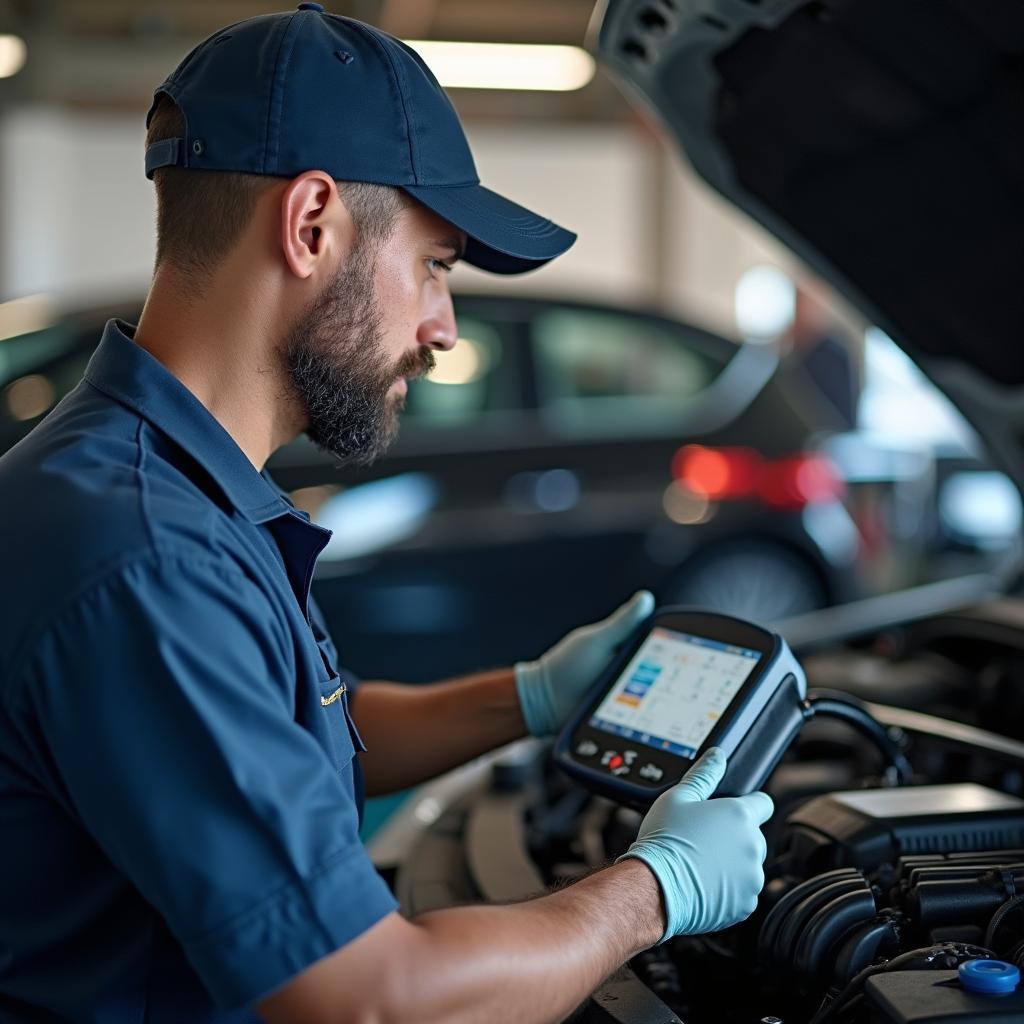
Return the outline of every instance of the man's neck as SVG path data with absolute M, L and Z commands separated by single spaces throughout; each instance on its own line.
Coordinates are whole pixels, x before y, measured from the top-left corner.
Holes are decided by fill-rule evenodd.
M 212 288 L 198 297 L 191 296 L 171 271 L 157 271 L 134 339 L 176 376 L 223 426 L 259 471 L 274 451 L 302 431 L 287 395 L 286 381 L 266 319 L 259 317 L 252 292 Z

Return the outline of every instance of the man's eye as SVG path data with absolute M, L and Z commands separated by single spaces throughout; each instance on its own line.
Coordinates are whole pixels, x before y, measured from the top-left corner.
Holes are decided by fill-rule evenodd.
M 427 261 L 432 270 L 439 270 L 445 273 L 450 273 L 454 267 L 437 258 L 432 258 Z

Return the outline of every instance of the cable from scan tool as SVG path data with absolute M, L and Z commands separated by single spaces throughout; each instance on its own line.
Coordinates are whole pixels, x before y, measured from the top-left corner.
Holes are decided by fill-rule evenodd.
M 885 727 L 875 719 L 858 699 L 842 692 L 826 689 L 811 689 L 803 705 L 805 721 L 818 717 L 827 717 L 844 721 L 856 730 L 876 747 L 892 770 L 894 785 L 906 785 L 912 780 L 913 769 L 897 743 L 889 734 Z

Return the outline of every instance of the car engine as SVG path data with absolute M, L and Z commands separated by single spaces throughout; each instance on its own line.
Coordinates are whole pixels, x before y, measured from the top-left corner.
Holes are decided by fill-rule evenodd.
M 640 954 L 603 984 L 570 1020 L 627 1024 L 915 1024 L 1024 1020 L 1024 990 L 991 994 L 959 974 L 961 964 L 999 960 L 1024 970 L 1024 744 L 1019 739 L 1024 717 L 1017 714 L 1024 650 L 1024 604 L 1004 599 L 988 606 L 821 644 L 801 654 L 810 685 L 841 690 L 877 722 L 914 767 L 910 784 L 902 785 L 880 750 L 845 721 L 813 720 L 768 782 L 777 812 L 767 826 L 766 885 L 755 915 L 738 926 L 712 935 L 678 938 Z M 589 793 L 556 772 L 541 747 L 497 760 L 487 777 L 440 812 L 398 872 L 398 895 L 409 914 L 465 902 L 518 900 L 605 866 L 631 844 L 642 816 Z

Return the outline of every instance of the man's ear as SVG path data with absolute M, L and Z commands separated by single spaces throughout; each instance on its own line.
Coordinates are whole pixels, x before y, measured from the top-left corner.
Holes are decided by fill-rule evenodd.
M 289 270 L 297 277 L 305 279 L 313 275 L 318 266 L 331 265 L 337 262 L 340 254 L 348 253 L 353 243 L 355 231 L 351 215 L 339 196 L 334 178 L 322 171 L 312 170 L 303 173 L 292 180 L 282 194 L 280 206 L 282 251 Z

